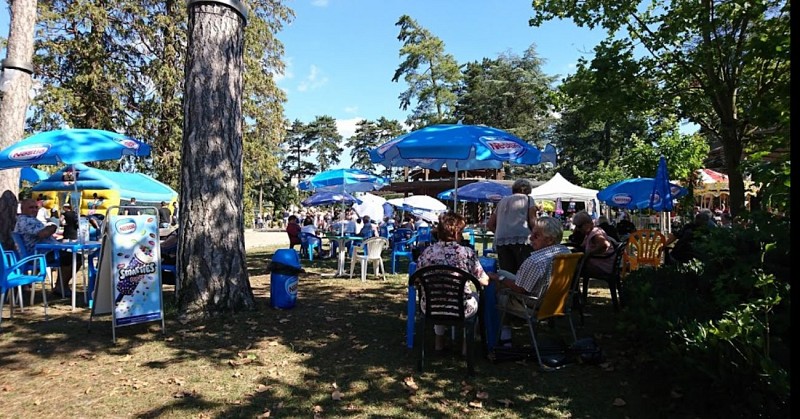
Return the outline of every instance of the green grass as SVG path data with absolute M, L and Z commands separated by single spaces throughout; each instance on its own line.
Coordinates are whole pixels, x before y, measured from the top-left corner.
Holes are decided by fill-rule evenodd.
M 119 328 L 117 345 L 112 343 L 109 317 L 95 319 L 87 332 L 89 312 L 86 308 L 71 313 L 66 299 L 51 303 L 51 319 L 43 322 L 41 306 L 30 307 L 9 321 L 6 309 L 0 340 L 0 392 L 3 402 L 2 414 L 11 417 L 256 417 L 268 411 L 271 417 L 454 417 L 468 416 L 508 418 L 554 417 L 658 417 L 662 411 L 640 393 L 636 370 L 623 341 L 617 338 L 615 318 L 605 291 L 592 288 L 586 325 L 578 330 L 579 337 L 596 336 L 609 361 L 601 366 L 573 364 L 554 372 L 540 372 L 532 362 L 511 362 L 495 364 L 479 356 L 476 376 L 467 379 L 464 359 L 456 355 L 431 358 L 425 373 L 416 372 L 416 353 L 405 347 L 405 317 L 407 274 L 390 275 L 384 283 L 371 275 L 366 283 L 327 276 L 335 270 L 335 259 L 302 263 L 308 272 L 300 276 L 297 306 L 287 311 L 269 308 L 269 276 L 265 273 L 274 247 L 248 252 L 248 269 L 259 308 L 254 311 L 229 314 L 201 322 L 181 324 L 175 320 L 175 307 L 168 306 L 166 331 L 162 336 L 157 323 Z M 515 327 L 515 345 L 530 342 L 526 328 Z M 568 333 L 567 322 L 559 322 L 555 330 Z M 418 389 L 413 392 L 405 382 L 412 378 Z M 171 286 L 163 298 L 172 302 Z

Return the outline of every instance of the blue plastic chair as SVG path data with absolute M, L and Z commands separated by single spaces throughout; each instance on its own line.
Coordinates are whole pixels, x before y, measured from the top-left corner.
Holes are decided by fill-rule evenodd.
M 417 246 L 425 246 L 431 244 L 432 238 L 431 227 L 418 227 L 416 231 L 417 235 Z
M 315 249 L 321 248 L 322 241 L 320 237 L 306 232 L 300 232 L 301 248 L 301 256 L 305 255 L 312 262 Z
M 6 292 L 16 287 L 38 283 L 42 283 L 42 291 L 45 319 L 47 319 L 47 303 L 44 283 L 46 279 L 46 266 L 44 255 L 34 255 L 19 260 L 10 252 L 3 250 L 2 260 L 3 268 L 0 274 L 0 314 L 2 313 Z M 10 315 L 13 319 L 13 304 L 14 298 L 11 299 Z M 0 323 L 2 322 L 2 315 L 0 315 Z
M 16 247 L 16 255 L 18 261 L 33 255 L 28 254 L 22 235 L 19 233 L 11 233 Z M 51 272 L 48 272 L 48 269 L 58 269 L 59 278 L 61 275 L 61 264 L 59 258 L 59 252 L 54 252 L 55 259 L 51 262 L 44 261 L 46 268 L 45 273 L 50 279 L 51 289 L 55 283 Z M 59 281 L 61 287 L 60 291 L 61 295 L 65 295 L 63 287 L 63 282 Z
M 474 250 L 475 246 L 475 230 L 471 228 L 466 228 L 462 231 L 469 234 L 469 243 L 470 245 Z
M 417 242 L 417 235 L 413 230 L 402 228 L 394 231 L 392 237 L 392 244 L 391 242 L 392 250 L 391 260 L 392 268 L 392 274 L 396 274 L 396 262 L 399 257 L 407 257 L 411 263 L 413 260 L 412 252 Z

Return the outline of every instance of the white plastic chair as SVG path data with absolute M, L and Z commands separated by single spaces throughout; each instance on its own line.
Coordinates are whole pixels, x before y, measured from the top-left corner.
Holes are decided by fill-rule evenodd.
M 385 237 L 377 237 L 372 237 L 363 241 L 360 247 L 356 248 L 351 259 L 350 279 L 352 279 L 354 271 L 356 260 L 360 261 L 361 265 L 361 278 L 362 282 L 366 282 L 367 270 L 367 264 L 372 261 L 375 275 L 380 275 L 385 282 L 385 273 L 384 262 L 381 255 L 384 249 L 389 247 L 389 242 Z

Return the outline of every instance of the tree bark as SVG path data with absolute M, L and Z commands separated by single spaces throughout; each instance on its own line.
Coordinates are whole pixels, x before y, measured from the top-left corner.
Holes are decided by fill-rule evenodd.
M 244 239 L 243 191 L 242 96 L 244 32 L 245 19 L 232 8 L 212 2 L 190 3 L 184 103 L 184 129 L 182 149 L 179 217 L 181 221 L 178 252 L 179 276 L 181 283 L 180 307 L 182 317 L 187 320 L 256 307 L 246 267 Z
M 37 0 L 11 0 L 10 5 L 10 24 L 6 63 L 3 70 L 3 92 L 0 96 L 0 149 L 3 149 L 21 140 L 24 133 L 25 116 L 29 103 L 29 93 L 32 83 L 31 73 L 15 68 L 9 68 L 8 65 L 26 64 L 32 66 L 31 62 L 33 54 L 34 30 Z M 0 171 L 0 219 L 0 241 L 4 249 L 14 249 L 14 244 L 11 235 L 16 223 L 19 169 Z

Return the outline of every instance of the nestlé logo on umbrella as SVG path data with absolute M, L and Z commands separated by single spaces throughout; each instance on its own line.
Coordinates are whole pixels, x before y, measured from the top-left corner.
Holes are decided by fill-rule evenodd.
M 626 205 L 630 203 L 632 201 L 632 197 L 629 195 L 625 193 L 619 193 L 614 195 L 613 195 L 611 199 L 616 204 L 622 205 Z
M 655 193 L 651 195 L 651 201 L 653 205 L 660 203 L 661 199 L 660 195 L 657 193 Z
M 489 149 L 490 149 L 496 154 L 500 156 L 518 157 L 524 154 L 524 147 L 516 142 L 514 141 L 500 139 L 482 138 L 483 141 Z
M 15 149 L 9 153 L 9 159 L 16 161 L 32 161 L 37 159 L 44 155 L 51 148 L 50 144 L 43 143 L 41 144 L 34 144 L 20 147 Z
M 125 138 L 120 138 L 122 139 L 117 139 L 115 140 L 123 146 L 130 149 L 134 149 L 135 150 L 139 148 L 139 143 L 133 140 Z

